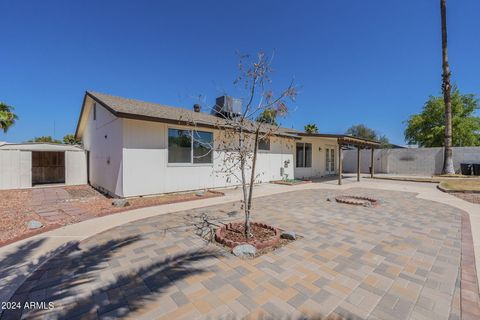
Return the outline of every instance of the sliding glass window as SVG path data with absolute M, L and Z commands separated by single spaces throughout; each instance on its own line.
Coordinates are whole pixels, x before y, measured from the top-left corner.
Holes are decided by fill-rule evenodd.
M 168 163 L 189 164 L 209 164 L 213 163 L 213 133 L 209 132 L 168 128 Z

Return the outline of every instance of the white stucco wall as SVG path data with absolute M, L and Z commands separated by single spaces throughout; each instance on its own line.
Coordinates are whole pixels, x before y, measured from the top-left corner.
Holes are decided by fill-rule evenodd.
M 238 184 L 238 180 L 231 174 L 227 174 L 223 171 L 225 155 L 222 151 L 215 151 L 213 155 L 213 164 L 168 164 L 168 128 L 183 128 L 188 129 L 188 127 L 178 126 L 162 123 L 125 119 L 123 125 L 123 196 L 132 196 L 153 194 L 230 186 Z M 293 176 L 293 148 L 290 139 L 271 138 L 271 151 L 259 151 L 256 172 L 260 173 L 257 182 L 263 182 L 281 179 L 280 167 L 284 166 L 284 161 L 289 160 L 290 164 L 284 169 L 289 176 Z M 200 131 L 209 131 L 214 133 L 214 143 L 217 150 L 221 132 L 217 130 L 202 129 Z
M 20 169 L 19 176 L 20 176 L 19 180 L 20 184 L 19 183 L 19 188 L 28 188 L 32 186 L 32 155 L 31 151 L 20 151 Z
M 31 181 L 31 151 L 11 150 L 0 150 L 0 189 L 8 189 L 27 188 L 32 186 Z
M 334 150 L 335 158 L 334 172 L 330 173 L 331 174 L 335 174 L 338 170 L 338 145 L 336 139 L 332 139 L 316 137 L 302 137 L 301 141 L 295 141 L 297 142 L 308 143 L 312 143 L 312 166 L 309 168 L 300 167 L 296 167 L 296 161 L 294 164 L 294 176 L 299 179 L 315 177 L 321 177 L 329 174 L 326 170 L 326 149 L 329 148 Z M 295 148 L 294 153 L 295 155 Z
M 351 150 L 343 150 L 343 173 L 356 173 L 357 169 L 357 149 Z M 383 173 L 387 171 L 388 165 L 388 149 L 376 149 L 374 152 L 374 172 Z M 371 164 L 371 149 L 363 149 L 360 153 L 360 169 L 362 173 L 369 173 Z
M 65 185 L 76 185 L 87 184 L 87 171 L 86 152 L 82 150 L 83 151 L 65 151 Z
M 375 164 L 375 172 L 381 173 L 412 175 L 429 175 L 440 174 L 443 166 L 443 148 L 411 148 L 409 149 L 377 149 L 374 154 Z M 455 172 L 460 173 L 460 163 L 480 163 L 480 147 L 453 147 L 453 154 Z M 356 163 L 357 159 L 356 150 L 344 151 L 344 172 L 356 172 Z M 361 172 L 365 173 L 369 172 L 370 160 L 370 150 L 362 150 L 361 155 Z
M 123 140 L 123 120 L 112 115 L 108 110 L 97 104 L 96 116 L 96 120 L 93 119 L 93 100 L 87 97 L 85 111 L 88 115 L 87 123 L 83 137 L 84 149 L 90 152 L 90 183 L 94 186 L 114 195 L 123 196 L 122 180 Z

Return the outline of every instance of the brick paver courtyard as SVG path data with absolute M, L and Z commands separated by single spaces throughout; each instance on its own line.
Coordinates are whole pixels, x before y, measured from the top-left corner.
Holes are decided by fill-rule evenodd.
M 84 241 L 51 260 L 34 273 L 17 291 L 11 301 L 37 301 L 54 302 L 51 310 L 23 310 L 24 317 L 76 319 L 125 317 L 135 319 L 239 319 L 247 316 L 253 320 L 266 315 L 274 318 L 339 316 L 352 319 L 460 319 L 460 275 L 462 211 L 446 205 L 416 198 L 413 193 L 359 189 L 351 189 L 344 193 L 372 196 L 382 200 L 379 207 L 353 206 L 326 200 L 343 192 L 330 190 L 308 190 L 286 193 L 255 199 L 253 218 L 299 234 L 302 238 L 279 249 L 252 260 L 239 260 L 216 245 L 207 243 L 195 233 L 195 217 L 205 213 L 221 220 L 242 219 L 238 203 L 222 205 L 154 217 L 120 226 Z M 6 319 L 20 317 L 22 310 L 11 310 L 1 315 Z

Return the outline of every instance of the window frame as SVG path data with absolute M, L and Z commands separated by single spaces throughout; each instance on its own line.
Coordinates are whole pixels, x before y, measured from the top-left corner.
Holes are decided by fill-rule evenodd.
M 308 142 L 296 142 L 295 151 L 295 167 L 298 168 L 312 168 L 313 162 L 313 144 Z M 298 162 L 297 155 L 297 149 L 298 145 L 303 145 L 302 152 L 302 165 L 300 166 Z M 310 145 L 310 163 L 308 167 L 307 165 L 307 160 L 306 145 Z
M 266 137 L 264 138 L 259 138 L 258 145 L 258 151 L 262 151 L 262 152 L 266 151 L 270 151 L 271 149 L 271 141 L 270 137 Z M 266 142 L 268 146 L 268 149 L 264 149 L 260 147 L 262 141 Z
M 166 129 L 165 141 L 167 153 L 166 159 L 167 167 L 213 167 L 214 163 L 213 153 L 214 149 L 213 147 L 215 138 L 214 131 L 208 130 L 197 130 L 187 127 L 167 126 Z M 174 163 L 169 163 L 169 131 L 170 129 L 174 130 L 178 130 L 189 131 L 190 135 L 190 162 Z M 212 134 L 212 155 L 211 162 L 207 163 L 194 163 L 193 160 L 194 159 L 193 154 L 193 131 L 209 133 Z

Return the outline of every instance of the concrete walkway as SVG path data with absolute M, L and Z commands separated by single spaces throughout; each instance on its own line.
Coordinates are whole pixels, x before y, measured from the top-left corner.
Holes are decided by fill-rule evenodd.
M 74 224 L 5 246 L 0 249 L 0 263 L 2 267 L 0 273 L 0 301 L 7 301 L 28 276 L 51 256 L 71 245 L 75 245 L 80 241 L 112 228 L 137 220 L 169 213 L 190 210 L 197 208 L 223 204 L 241 199 L 241 190 L 226 190 L 226 197 L 216 198 L 137 209 L 122 213 L 93 219 Z M 477 268 L 477 274 L 480 269 L 480 206 L 466 202 L 448 194 L 443 193 L 436 189 L 435 184 L 371 180 L 365 179 L 359 183 L 353 182 L 353 179 L 345 179 L 342 186 L 336 185 L 336 180 L 296 186 L 288 186 L 268 184 L 257 186 L 255 197 L 267 196 L 291 191 L 324 189 L 345 190 L 354 187 L 397 191 L 416 192 L 418 198 L 444 203 L 467 212 L 470 216 Z

